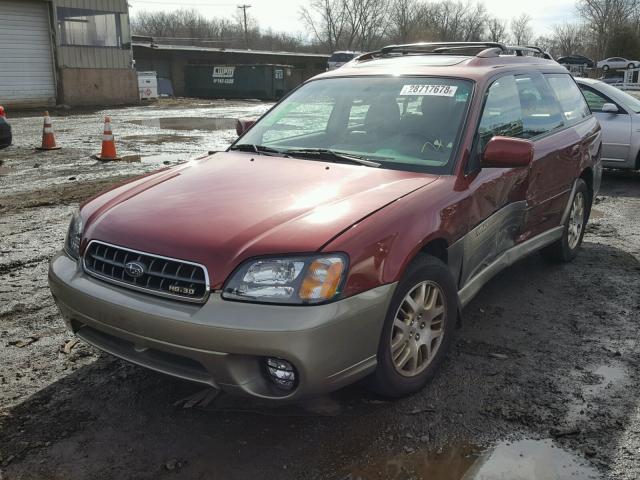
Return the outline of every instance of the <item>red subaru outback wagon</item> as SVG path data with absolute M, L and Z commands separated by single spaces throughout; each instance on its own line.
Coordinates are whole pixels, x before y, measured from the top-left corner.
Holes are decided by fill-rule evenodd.
M 600 128 L 570 74 L 554 61 L 536 56 L 539 51 L 490 43 L 394 45 L 359 57 L 342 68 L 315 77 L 286 97 L 245 131 L 228 150 L 128 182 L 87 201 L 71 221 L 65 247 L 50 263 L 50 287 L 69 328 L 85 341 L 109 353 L 151 369 L 232 392 L 276 400 L 288 400 L 330 391 L 363 378 L 383 395 L 400 396 L 420 390 L 434 374 L 450 346 L 461 308 L 500 270 L 536 250 L 557 261 L 570 261 L 579 249 L 593 199 L 600 185 Z

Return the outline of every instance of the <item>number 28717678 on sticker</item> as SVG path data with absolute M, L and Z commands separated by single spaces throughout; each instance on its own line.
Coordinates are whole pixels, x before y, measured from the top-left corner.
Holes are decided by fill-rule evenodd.
M 401 90 L 400 95 L 413 95 L 436 96 L 441 96 L 450 97 L 454 96 L 457 90 L 457 86 L 445 85 L 433 85 L 419 84 L 417 85 L 404 85 Z

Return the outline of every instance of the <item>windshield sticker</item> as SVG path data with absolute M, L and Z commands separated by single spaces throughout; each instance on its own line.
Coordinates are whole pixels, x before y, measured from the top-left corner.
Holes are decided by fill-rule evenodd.
M 428 85 L 421 84 L 417 85 L 404 85 L 400 93 L 401 96 L 413 95 L 428 96 L 436 96 L 453 97 L 457 90 L 458 86 L 442 85 Z

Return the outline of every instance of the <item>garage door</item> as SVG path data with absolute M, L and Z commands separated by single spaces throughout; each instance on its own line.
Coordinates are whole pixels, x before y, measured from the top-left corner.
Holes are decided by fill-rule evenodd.
M 0 104 L 22 106 L 55 104 L 55 86 L 50 39 L 48 4 L 43 1 L 19 0 L 0 0 Z

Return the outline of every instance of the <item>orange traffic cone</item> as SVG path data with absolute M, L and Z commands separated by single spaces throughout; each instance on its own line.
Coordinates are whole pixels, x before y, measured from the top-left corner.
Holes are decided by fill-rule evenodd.
M 106 161 L 121 160 L 121 158 L 117 155 L 114 137 L 113 133 L 112 133 L 110 117 L 106 115 L 105 119 L 103 139 L 101 153 L 95 156 L 98 160 Z
M 44 121 L 41 147 L 36 147 L 37 150 L 41 150 L 45 151 L 52 150 L 57 150 L 62 148 L 58 146 L 57 147 L 50 117 L 48 111 L 44 113 Z

